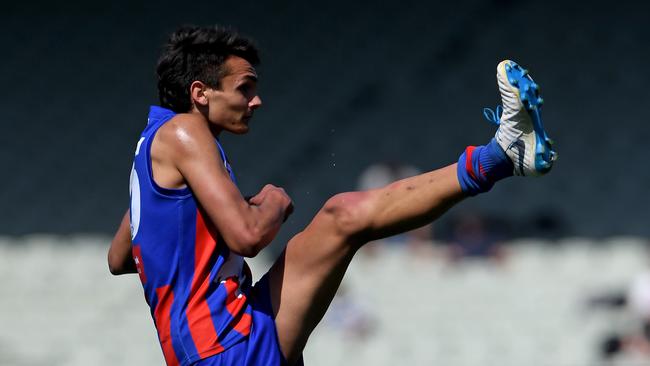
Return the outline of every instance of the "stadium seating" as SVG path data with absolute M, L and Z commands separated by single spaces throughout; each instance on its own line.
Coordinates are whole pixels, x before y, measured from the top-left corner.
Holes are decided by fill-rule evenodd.
M 345 316 L 345 309 L 337 301 L 315 332 L 305 352 L 305 361 L 311 365 L 372 365 L 519 366 L 523 365 L 576 366 L 596 364 L 598 344 L 607 332 L 618 329 L 630 319 L 618 313 L 602 311 L 587 311 L 586 302 L 589 297 L 605 291 L 626 289 L 636 275 L 647 268 L 645 241 L 620 237 L 597 242 L 576 238 L 553 244 L 537 240 L 523 240 L 508 244 L 510 255 L 503 267 L 476 259 L 451 265 L 438 256 L 415 256 L 400 246 L 381 247 L 374 257 L 361 253 L 355 259 L 344 280 L 346 299 L 359 311 L 355 314 L 372 320 L 370 331 L 364 336 L 355 336 L 341 326 L 332 316 Z M 87 236 L 29 236 L 22 238 L 0 238 L 0 288 L 4 289 L 0 307 L 0 364 L 10 366 L 152 365 L 161 365 L 163 359 L 137 276 L 111 277 L 106 266 L 107 238 Z M 257 279 L 270 264 L 268 258 L 260 257 L 250 262 Z

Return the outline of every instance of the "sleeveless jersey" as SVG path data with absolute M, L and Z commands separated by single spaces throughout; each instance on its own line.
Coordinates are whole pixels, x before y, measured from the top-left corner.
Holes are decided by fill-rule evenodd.
M 182 189 L 169 189 L 158 186 L 153 180 L 150 151 L 153 138 L 158 129 L 175 115 L 173 111 L 152 105 L 149 115 L 148 122 L 137 144 L 131 176 L 131 196 L 130 213 L 132 248 L 132 253 L 144 290 L 146 300 L 150 308 L 167 365 L 188 365 L 196 361 L 221 352 L 240 341 L 250 333 L 251 321 L 251 309 L 246 296 L 251 285 L 250 272 L 242 257 L 231 252 L 210 223 L 189 187 Z M 234 175 L 219 141 L 215 140 L 226 168 L 234 182 Z

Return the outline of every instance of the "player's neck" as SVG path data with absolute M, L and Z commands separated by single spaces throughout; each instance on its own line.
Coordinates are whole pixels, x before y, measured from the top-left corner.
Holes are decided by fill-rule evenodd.
M 194 106 L 192 110 L 188 113 L 196 115 L 201 116 L 202 120 L 206 123 L 209 129 L 214 137 L 217 138 L 224 129 L 223 127 L 216 123 L 211 122 L 205 113 Z
M 212 135 L 216 138 L 218 138 L 220 134 L 223 130 L 223 128 L 215 124 L 209 122 L 209 121 L 207 122 Z

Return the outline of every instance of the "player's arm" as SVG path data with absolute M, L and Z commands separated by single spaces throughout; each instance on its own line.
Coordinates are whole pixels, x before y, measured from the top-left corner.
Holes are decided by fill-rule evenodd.
M 258 194 L 249 200 L 245 200 L 237 187 L 231 180 L 218 151 L 212 134 L 204 121 L 192 115 L 182 115 L 160 135 L 160 140 L 167 140 L 173 152 L 174 164 L 192 190 L 211 223 L 216 227 L 229 249 L 238 254 L 250 257 L 254 256 L 274 239 L 286 217 L 292 210 L 291 200 L 283 189 L 268 184 Z
M 108 252 L 108 264 L 110 272 L 114 275 L 117 275 L 131 273 L 138 273 L 132 257 L 131 250 L 130 224 L 129 219 L 129 211 L 128 209 L 122 220 L 119 227 L 114 236 Z

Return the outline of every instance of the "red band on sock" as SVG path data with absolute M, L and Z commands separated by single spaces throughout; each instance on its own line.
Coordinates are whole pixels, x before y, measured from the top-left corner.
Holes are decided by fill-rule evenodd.
M 466 156 L 465 163 L 465 168 L 466 170 L 475 181 L 477 178 L 475 173 L 473 169 L 472 159 L 472 155 L 476 147 L 474 146 L 468 146 L 465 152 Z

